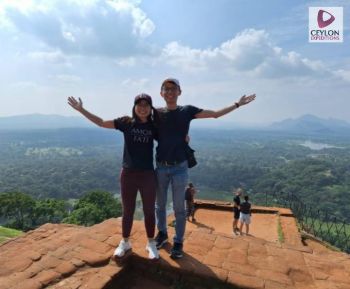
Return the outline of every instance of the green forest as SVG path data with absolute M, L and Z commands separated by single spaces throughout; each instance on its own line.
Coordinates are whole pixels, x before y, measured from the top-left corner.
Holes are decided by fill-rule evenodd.
M 114 197 L 111 193 L 100 191 L 92 191 L 87 193 L 81 198 L 73 203 L 65 200 L 60 200 L 52 198 L 38 199 L 24 193 L 20 192 L 0 193 L 0 216 L 3 220 L 6 227 L 17 229 L 23 231 L 36 228 L 41 225 L 47 223 L 66 223 L 86 226 L 90 226 L 101 222 L 109 218 L 121 216 L 122 208 L 120 201 Z
M 242 187 L 251 197 L 252 202 L 263 204 L 263 198 L 253 197 L 259 195 L 282 191 L 292 192 L 306 203 L 321 210 L 326 210 L 350 222 L 350 136 L 327 134 L 317 134 L 309 135 L 253 130 L 216 130 L 194 129 L 190 133 L 192 146 L 196 151 L 198 165 L 190 171 L 190 178 L 199 191 L 196 197 L 204 199 L 231 200 L 233 190 Z M 109 192 L 115 196 L 119 196 L 119 174 L 121 166 L 123 140 L 120 133 L 112 130 L 90 129 L 56 129 L 58 130 L 0 131 L 0 193 L 21 192 L 35 199 L 53 199 L 64 201 L 81 199 L 86 193 L 93 191 L 102 191 Z

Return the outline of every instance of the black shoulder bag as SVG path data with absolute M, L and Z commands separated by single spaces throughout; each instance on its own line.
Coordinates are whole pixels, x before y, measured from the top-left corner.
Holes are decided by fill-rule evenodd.
M 186 143 L 185 149 L 187 161 L 188 161 L 188 168 L 191 168 L 197 165 L 197 161 L 194 154 L 195 150 L 194 150 Z

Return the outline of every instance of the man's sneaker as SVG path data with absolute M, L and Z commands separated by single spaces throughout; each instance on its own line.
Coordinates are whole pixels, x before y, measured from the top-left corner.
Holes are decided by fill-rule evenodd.
M 115 258 L 120 258 L 124 256 L 127 251 L 131 249 L 131 245 L 130 241 L 126 241 L 126 243 L 124 239 L 122 239 L 119 244 L 117 248 L 115 250 L 112 257 Z
M 155 239 L 156 243 L 156 248 L 159 249 L 167 242 L 168 238 L 168 237 L 167 233 L 165 233 L 161 231 L 159 231 Z
M 182 258 L 183 256 L 183 244 L 181 243 L 174 242 L 173 248 L 171 249 L 171 253 L 170 257 L 173 259 L 175 259 Z
M 149 255 L 149 259 L 159 259 L 159 253 L 156 246 L 156 241 L 154 240 L 150 241 L 149 241 L 146 247 L 147 252 L 148 250 Z

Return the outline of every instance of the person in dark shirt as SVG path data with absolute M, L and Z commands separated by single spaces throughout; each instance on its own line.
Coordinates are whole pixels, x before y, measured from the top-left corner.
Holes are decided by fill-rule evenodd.
M 186 210 L 186 216 L 188 221 L 190 220 L 190 216 L 192 218 L 192 222 L 195 222 L 196 220 L 194 216 L 195 212 L 194 201 L 194 195 L 196 194 L 196 190 L 193 184 L 191 183 L 189 183 L 187 187 L 185 192 Z
M 157 181 L 156 213 L 157 221 L 158 233 L 156 237 L 157 247 L 159 249 L 168 241 L 167 226 L 167 200 L 168 188 L 171 183 L 173 202 L 173 207 L 175 218 L 175 234 L 173 240 L 173 245 L 170 256 L 175 259 L 183 257 L 183 244 L 186 222 L 185 199 L 185 189 L 188 182 L 188 163 L 186 153 L 186 144 L 184 140 L 189 131 L 190 123 L 193 119 L 210 118 L 218 118 L 239 108 L 249 103 L 255 99 L 255 94 L 248 96 L 242 96 L 239 101 L 229 106 L 217 111 L 209 110 L 204 110 L 192 105 L 187 105 L 181 106 L 177 104 L 178 98 L 182 93 L 179 81 L 174 78 L 167 78 L 162 82 L 160 94 L 164 98 L 166 105 L 164 108 L 157 109 L 157 117 L 155 122 L 158 132 L 158 145 L 156 149 L 156 153 L 157 169 L 156 167 Z
M 239 233 L 238 222 L 240 215 L 240 206 L 241 202 L 240 198 L 242 191 L 243 190 L 239 189 L 238 190 L 234 192 L 233 205 L 233 232 L 235 235 L 238 231 Z
M 159 255 L 154 238 L 155 230 L 155 213 L 154 208 L 156 193 L 156 179 L 153 162 L 153 142 L 155 133 L 155 129 L 153 121 L 153 115 L 152 98 L 148 95 L 143 93 L 135 96 L 132 112 L 132 117 L 123 117 L 112 120 L 105 121 L 99 117 L 89 112 L 84 107 L 81 98 L 78 102 L 74 97 L 68 97 L 68 104 L 78 111 L 91 121 L 101 127 L 120 130 L 124 136 L 123 164 L 120 176 L 120 184 L 123 209 L 122 224 L 122 234 L 123 238 L 114 252 L 112 258 L 119 258 L 124 256 L 126 252 L 131 249 L 131 244 L 129 238 L 132 227 L 136 202 L 137 192 L 140 191 L 143 207 L 145 225 L 148 241 L 146 248 L 149 254 L 149 259 L 158 259 Z
M 249 202 L 249 198 L 247 195 L 243 197 L 245 201 L 240 205 L 240 235 L 242 235 L 243 224 L 245 224 L 246 230 L 246 235 L 250 234 L 249 233 L 249 226 L 251 222 L 251 205 Z

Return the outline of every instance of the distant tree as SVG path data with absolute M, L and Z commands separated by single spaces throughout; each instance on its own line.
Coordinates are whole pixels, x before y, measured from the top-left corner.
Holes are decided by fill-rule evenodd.
M 33 209 L 35 205 L 35 200 L 30 196 L 24 193 L 20 192 L 7 192 L 5 193 L 0 193 L 0 212 L 1 216 L 9 220 L 10 220 L 9 227 L 17 229 L 23 230 L 27 229 L 31 227 L 30 217 L 32 213 Z
M 103 215 L 101 211 L 96 205 L 88 203 L 85 203 L 84 206 L 77 209 L 74 209 L 71 214 L 67 217 L 63 219 L 63 222 L 66 223 L 75 224 L 79 225 L 90 226 L 100 222 L 104 220 L 102 216 Z
M 102 222 L 104 220 L 109 218 L 121 216 L 122 209 L 121 204 L 119 200 L 114 198 L 112 194 L 108 192 L 98 191 L 93 191 L 85 195 L 78 201 L 70 215 L 62 221 L 66 223 L 71 223 L 81 225 L 89 226 L 98 223 Z
M 63 218 L 67 216 L 67 204 L 64 200 L 50 199 L 44 199 L 36 201 L 30 216 L 32 220 L 32 225 L 36 227 L 36 226 L 41 225 L 45 223 L 60 223 Z

